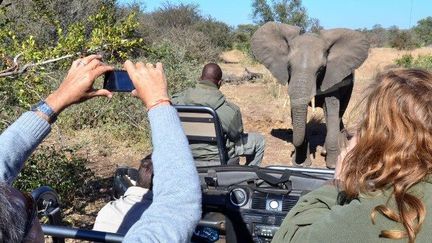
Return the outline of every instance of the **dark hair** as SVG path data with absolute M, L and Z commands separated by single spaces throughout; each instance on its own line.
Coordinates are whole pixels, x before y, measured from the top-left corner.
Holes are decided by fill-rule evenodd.
M 153 166 L 151 158 L 151 154 L 150 154 L 145 157 L 145 158 L 141 160 L 140 166 L 138 172 L 137 186 L 139 186 L 145 188 L 152 189 L 153 171 Z
M 207 80 L 211 81 L 216 84 L 222 79 L 222 71 L 219 65 L 215 63 L 209 63 L 205 65 L 202 71 L 201 78 L 201 80 Z
M 25 232 L 27 213 L 25 209 L 18 205 L 11 203 L 12 192 L 11 191 L 11 187 L 5 183 L 1 182 L 0 183 L 0 242 L 22 242 Z

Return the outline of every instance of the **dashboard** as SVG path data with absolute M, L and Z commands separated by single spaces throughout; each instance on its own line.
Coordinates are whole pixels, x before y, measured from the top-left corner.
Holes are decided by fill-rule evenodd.
M 202 190 L 202 218 L 195 231 L 191 242 L 198 243 L 208 243 L 215 242 L 223 237 L 227 243 L 251 242 L 260 243 L 270 242 L 282 223 L 286 215 L 297 202 L 301 196 L 319 187 L 326 181 L 333 178 L 334 171 L 325 169 L 276 166 L 266 168 L 249 166 L 211 166 L 197 168 Z M 136 169 L 126 167 L 117 169 L 114 179 L 114 196 L 119 198 L 136 179 L 137 173 Z
M 241 242 L 270 242 L 286 215 L 302 195 L 318 187 L 333 176 L 333 170 L 290 167 L 273 167 L 263 168 L 243 166 L 218 166 L 216 167 L 202 167 L 198 169 L 202 187 L 203 205 L 203 218 L 200 223 L 200 227 L 211 227 L 218 230 L 220 234 L 225 236 L 226 242 L 232 243 Z M 201 242 L 212 242 L 210 241 L 201 240 Z

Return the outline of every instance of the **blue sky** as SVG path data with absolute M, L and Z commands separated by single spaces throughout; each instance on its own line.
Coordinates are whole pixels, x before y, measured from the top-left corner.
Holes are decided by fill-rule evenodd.
M 417 21 L 428 16 L 432 16 L 432 0 L 302 0 L 303 4 L 307 9 L 310 16 L 319 19 L 322 26 L 327 29 L 340 27 L 351 28 L 370 28 L 376 24 L 380 24 L 384 27 L 388 27 L 395 25 L 403 29 L 416 25 Z M 206 16 L 209 15 L 232 26 L 236 26 L 239 24 L 253 23 L 251 16 L 252 11 L 251 6 L 251 0 L 171 0 L 170 3 L 194 3 L 199 5 L 202 14 Z M 144 3 L 145 11 L 151 11 L 161 6 L 167 0 L 137 0 Z M 127 3 L 133 0 L 119 0 L 120 3 Z

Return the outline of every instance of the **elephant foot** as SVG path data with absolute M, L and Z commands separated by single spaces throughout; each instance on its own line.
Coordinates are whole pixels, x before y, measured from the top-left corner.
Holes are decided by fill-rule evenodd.
M 330 169 L 334 169 L 336 166 L 336 164 L 338 160 L 338 152 L 328 152 L 326 156 L 326 167 Z
M 294 165 L 292 166 L 299 167 L 310 167 L 312 164 L 312 160 L 309 158 L 306 159 L 306 160 L 300 163 L 295 162 L 295 160 L 293 160 L 292 164 Z
M 312 161 L 309 156 L 309 146 L 307 146 L 307 149 L 297 149 L 293 152 L 292 161 L 293 166 L 300 167 L 309 167 L 312 165 Z

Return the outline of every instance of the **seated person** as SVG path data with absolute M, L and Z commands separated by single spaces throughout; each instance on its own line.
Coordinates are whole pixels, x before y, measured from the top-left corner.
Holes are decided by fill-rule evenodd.
M 140 216 L 152 203 L 152 191 L 151 193 L 152 186 L 153 168 L 151 159 L 151 155 L 144 158 L 141 162 L 138 171 L 138 177 L 136 182 L 136 186 L 132 186 L 128 188 L 122 197 L 107 204 L 99 211 L 94 224 L 93 230 L 116 233 L 125 234 L 134 223 L 139 220 Z
M 227 142 L 226 146 L 228 151 L 229 163 L 238 163 L 238 156 L 246 156 L 246 164 L 251 165 L 259 166 L 263 158 L 265 145 L 265 139 L 261 134 L 255 133 L 244 133 L 243 128 L 242 119 L 239 107 L 228 101 L 219 89 L 222 82 L 222 71 L 218 64 L 210 63 L 204 66 L 200 79 L 194 88 L 190 88 L 180 93 L 173 95 L 172 100 L 173 104 L 182 105 L 196 105 L 209 107 L 216 111 L 222 126 L 224 134 L 227 138 Z M 218 151 L 217 146 L 204 143 L 192 143 L 191 148 L 195 159 L 201 161 L 210 161 L 219 160 Z
M 153 201 L 151 206 L 141 215 L 139 220 L 133 225 L 124 238 L 124 242 L 188 242 L 201 216 L 201 190 L 198 176 L 191 152 L 176 111 L 170 104 L 168 97 L 166 80 L 161 63 L 154 64 L 139 62 L 135 64 L 126 60 L 124 67 L 132 79 L 135 89 L 131 94 L 142 100 L 148 111 L 153 147 L 153 153 L 152 158 L 154 170 L 153 187 Z M 103 89 L 97 90 L 93 88 L 94 79 L 115 68 L 102 64 L 100 55 L 92 55 L 74 61 L 66 77 L 57 90 L 48 96 L 44 102 L 40 103 L 31 111 L 25 113 L 0 135 L 0 211 L 1 215 L 0 234 L 0 242 L 44 242 L 43 233 L 38 219 L 34 201 L 28 196 L 12 188 L 11 185 L 24 165 L 25 161 L 49 133 L 56 116 L 68 106 L 99 96 L 111 97 L 113 93 Z
M 431 242 L 432 214 L 432 74 L 426 71 L 414 69 L 395 69 L 378 76 L 371 86 L 370 93 L 366 100 L 365 108 L 358 114 L 363 114 L 345 153 L 341 153 L 342 158 L 338 161 L 333 180 L 303 196 L 287 215 L 272 242 L 425 242 Z

